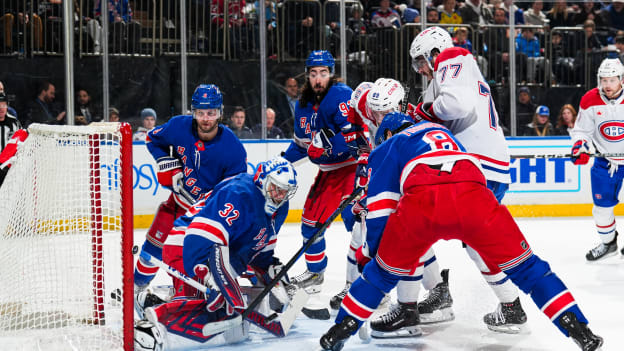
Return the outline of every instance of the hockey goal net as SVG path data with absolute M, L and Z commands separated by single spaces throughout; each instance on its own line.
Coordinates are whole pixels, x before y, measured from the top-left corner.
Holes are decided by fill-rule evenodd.
M 29 137 L 18 149 L 15 161 L 0 189 L 0 345 L 6 350 L 131 350 L 133 346 L 133 272 L 132 247 L 133 243 L 132 200 L 132 138 L 130 125 L 123 123 L 93 123 L 88 126 L 58 126 L 34 124 L 29 127 Z

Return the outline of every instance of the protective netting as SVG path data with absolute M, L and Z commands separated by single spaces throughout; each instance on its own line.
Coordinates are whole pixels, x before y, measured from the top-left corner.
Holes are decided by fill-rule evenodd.
M 29 136 L 19 148 L 15 161 L 0 189 L 0 344 L 8 349 L 85 350 L 109 350 L 123 348 L 123 307 L 124 271 L 122 261 L 122 227 L 121 154 L 122 136 L 119 123 L 100 123 L 81 127 L 38 125 L 29 126 Z

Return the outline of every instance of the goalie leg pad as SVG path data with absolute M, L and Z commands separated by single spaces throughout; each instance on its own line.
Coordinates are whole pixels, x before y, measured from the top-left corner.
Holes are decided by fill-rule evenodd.
M 209 268 L 215 283 L 231 308 L 245 308 L 245 302 L 239 285 L 236 279 L 237 275 L 236 273 L 229 263 L 229 248 L 219 245 L 213 245 L 210 250 L 209 263 Z
M 145 320 L 140 320 L 136 322 L 134 329 L 134 349 L 138 351 L 160 351 L 164 350 L 164 336 L 158 326 L 149 321 Z

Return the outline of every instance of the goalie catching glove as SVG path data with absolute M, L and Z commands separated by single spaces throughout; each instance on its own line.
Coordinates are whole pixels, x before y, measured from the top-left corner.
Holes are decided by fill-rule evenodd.
M 589 153 L 589 148 L 587 140 L 577 140 L 573 146 L 571 152 L 571 161 L 576 165 L 584 165 L 588 163 L 590 158 Z
M 172 188 L 174 192 L 179 194 L 182 186 L 183 177 L 182 166 L 179 160 L 175 158 L 167 156 L 168 157 L 163 157 L 157 160 L 158 168 L 157 178 L 159 183 L 164 186 Z

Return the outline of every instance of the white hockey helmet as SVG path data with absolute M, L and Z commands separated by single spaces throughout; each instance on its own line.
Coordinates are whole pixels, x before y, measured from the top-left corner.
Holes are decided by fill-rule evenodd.
M 371 89 L 374 85 L 374 83 L 370 82 L 361 82 L 357 87 L 352 93 L 350 101 L 350 107 L 353 108 L 357 108 L 358 104 L 359 104 L 361 99 L 365 92 Z
M 448 31 L 440 27 L 434 26 L 429 28 L 428 28 L 418 34 L 411 43 L 410 51 L 410 55 L 412 58 L 412 66 L 415 71 L 418 71 L 417 59 L 421 56 L 425 58 L 429 66 L 429 68 L 433 70 L 432 59 L 432 50 L 436 49 L 440 52 L 448 48 L 453 47 L 452 39 Z
M 621 81 L 624 76 L 624 66 L 618 58 L 605 58 L 601 63 L 598 69 L 597 76 L 598 87 L 600 91 L 602 91 L 602 87 L 600 83 L 601 78 L 610 77 L 618 77 Z
M 266 215 L 272 215 L 280 207 L 294 196 L 297 189 L 296 171 L 290 162 L 282 157 L 278 156 L 259 164 L 254 177 L 254 182 L 261 191 L 266 200 L 264 208 Z
M 366 111 L 368 116 L 373 118 L 376 124 L 378 126 L 384 116 L 379 113 L 385 113 L 400 110 L 400 105 L 405 96 L 405 91 L 401 83 L 396 80 L 388 78 L 379 78 L 369 92 L 367 96 L 366 107 Z

